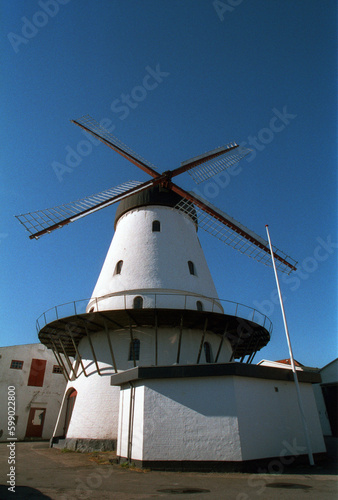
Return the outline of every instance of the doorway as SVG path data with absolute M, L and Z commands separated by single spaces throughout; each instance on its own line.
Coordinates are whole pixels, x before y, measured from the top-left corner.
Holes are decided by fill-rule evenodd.
M 338 383 L 333 383 L 331 384 L 325 384 L 321 385 L 322 390 L 326 407 L 327 413 L 331 428 L 332 436 L 337 437 L 338 435 Z
M 71 418 L 74 407 L 77 394 L 77 391 L 73 388 L 69 394 L 68 393 L 67 400 L 66 415 L 65 419 L 64 432 L 64 436 L 66 437 Z
M 30 410 L 27 425 L 26 434 L 25 438 L 41 438 L 42 436 L 44 422 L 45 418 L 46 410 L 45 408 L 30 408 Z

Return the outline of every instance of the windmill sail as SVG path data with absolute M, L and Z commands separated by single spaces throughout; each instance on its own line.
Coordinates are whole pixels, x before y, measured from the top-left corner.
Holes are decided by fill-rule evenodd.
M 138 181 L 130 181 L 120 185 L 99 193 L 74 202 L 47 209 L 16 216 L 16 217 L 30 233 L 30 238 L 37 238 L 42 235 L 72 222 L 78 219 L 108 206 L 132 194 L 148 188 L 153 184 L 153 181 L 142 183 Z
M 178 173 L 185 171 L 187 171 L 197 185 L 198 184 L 216 175 L 237 163 L 251 152 L 250 149 L 240 146 L 234 143 L 214 150 L 194 158 L 181 163 L 181 167 L 177 169 Z
M 112 149 L 151 176 L 153 180 L 143 183 L 136 181 L 131 181 L 93 196 L 68 204 L 44 210 L 16 216 L 30 233 L 30 238 L 37 238 L 43 234 L 50 232 L 58 228 L 152 186 L 159 185 L 172 190 L 183 198 L 176 207 L 180 211 L 198 218 L 198 223 L 200 227 L 241 252 L 267 265 L 271 265 L 271 256 L 268 242 L 263 239 L 228 215 L 222 212 L 195 194 L 189 193 L 173 183 L 170 179 L 184 172 L 188 172 L 192 176 L 196 183 L 202 182 L 235 164 L 252 151 L 234 143 L 211 151 L 181 163 L 181 167 L 162 173 L 157 172 L 155 166 L 142 158 L 125 145 L 94 119 L 88 115 L 72 122 L 91 134 Z M 287 274 L 296 269 L 296 262 L 282 251 L 274 249 L 274 255 L 279 269 Z
M 94 119 L 88 115 L 86 115 L 77 120 L 72 120 L 72 123 L 80 127 L 98 139 L 112 149 L 133 163 L 147 173 L 154 177 L 158 177 L 157 167 L 143 158 L 143 157 L 139 155 L 121 141 Z
M 270 250 L 268 242 L 252 231 L 231 217 L 193 193 L 189 193 L 192 197 L 182 199 L 175 207 L 184 213 L 191 214 L 193 210 L 197 214 L 198 226 L 233 248 L 266 265 L 272 266 Z M 277 248 L 273 248 L 274 255 L 276 260 L 276 267 L 281 271 L 290 274 L 292 270 L 296 270 L 296 261 Z

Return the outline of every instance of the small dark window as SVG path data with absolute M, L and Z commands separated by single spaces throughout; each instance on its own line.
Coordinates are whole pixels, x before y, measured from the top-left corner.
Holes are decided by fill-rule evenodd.
M 114 275 L 119 274 L 121 274 L 121 272 L 123 264 L 123 260 L 119 260 L 121 261 L 118 261 L 115 267 Z
M 199 311 L 203 311 L 203 305 L 201 301 L 197 301 L 196 304 L 197 310 Z
M 211 347 L 209 342 L 204 342 L 204 347 L 205 357 L 206 363 L 211 363 L 212 361 L 212 354 Z
M 140 340 L 138 339 L 134 339 L 134 340 L 130 342 L 129 353 L 129 355 L 128 360 L 131 361 L 135 359 L 135 360 L 139 360 L 140 350 Z
M 160 225 L 160 221 L 156 220 L 154 220 L 152 224 L 152 231 L 155 232 L 160 232 L 161 230 Z
M 94 311 L 94 307 L 91 307 L 89 311 L 89 313 L 92 313 Z
M 139 296 L 138 296 L 134 298 L 133 304 L 133 308 L 136 309 L 142 309 L 143 307 L 143 298 Z
M 18 370 L 22 369 L 23 365 L 23 361 L 16 360 L 12 360 L 11 363 L 10 368 L 15 369 L 20 369 Z
M 188 261 L 188 265 L 189 269 L 191 275 L 195 275 L 195 267 L 193 262 L 192 261 Z
M 63 370 L 62 369 L 59 365 L 54 365 L 53 367 L 53 371 L 52 373 L 62 374 Z

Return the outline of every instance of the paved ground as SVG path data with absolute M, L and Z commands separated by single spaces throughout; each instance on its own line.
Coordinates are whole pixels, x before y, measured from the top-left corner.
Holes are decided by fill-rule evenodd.
M 10 471 L 8 461 L 10 450 L 5 443 L 0 443 L 0 470 L 1 474 L 0 499 L 51 499 L 59 500 L 110 499 L 114 500 L 151 499 L 186 499 L 207 500 L 216 499 L 239 500 L 259 499 L 316 500 L 336 499 L 338 491 L 336 460 L 332 459 L 314 466 L 294 466 L 285 470 L 282 464 L 271 463 L 271 468 L 279 469 L 281 474 L 215 473 L 163 472 L 145 471 L 113 465 L 109 461 L 112 457 L 110 453 L 88 454 L 65 452 L 50 448 L 46 442 L 20 442 L 15 445 L 15 494 L 7 490 L 10 485 L 6 483 Z M 336 441 L 330 443 L 331 455 L 337 452 Z

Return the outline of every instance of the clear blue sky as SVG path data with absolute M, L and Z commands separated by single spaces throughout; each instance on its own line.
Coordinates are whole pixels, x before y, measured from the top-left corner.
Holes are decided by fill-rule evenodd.
M 145 174 L 103 145 L 86 148 L 81 130 L 68 121 L 86 114 L 111 120 L 115 135 L 162 170 L 174 168 L 182 161 L 232 141 L 251 143 L 253 153 L 226 182 L 208 182 L 200 186 L 201 193 L 212 203 L 264 237 L 267 223 L 274 244 L 288 253 L 299 262 L 299 270 L 293 278 L 281 279 L 289 328 L 296 359 L 306 365 L 323 366 L 337 356 L 337 328 L 336 97 L 336 9 L 334 0 L 251 0 L 214 2 L 210 0 L 81 0 L 1 1 L 2 31 L 1 48 L 2 121 L 0 250 L 1 254 L 1 346 L 38 342 L 34 321 L 46 309 L 65 302 L 90 297 L 112 236 L 115 207 L 111 207 L 33 242 L 13 216 L 69 202 L 133 179 L 146 180 Z M 272 270 L 234 251 L 201 231 L 200 237 L 220 298 L 241 302 L 268 314 L 274 325 L 272 341 L 254 359 L 276 359 L 289 358 L 279 305 L 275 303 L 275 282 Z M 193 181 L 186 173 L 178 180 L 184 188 L 194 189 Z M 70 152 L 78 149 L 82 153 L 72 160 Z

